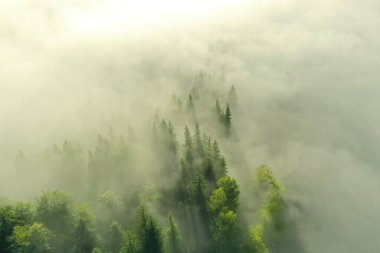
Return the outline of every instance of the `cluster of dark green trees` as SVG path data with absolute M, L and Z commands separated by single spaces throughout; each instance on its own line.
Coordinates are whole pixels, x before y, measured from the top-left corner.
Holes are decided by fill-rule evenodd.
M 0 206 L 0 252 L 45 253 L 43 252 L 74 253 L 100 252 L 111 253 L 203 253 L 266 253 L 273 249 L 273 252 L 287 252 L 280 247 L 292 240 L 289 220 L 282 188 L 268 167 L 264 166 L 257 169 L 252 181 L 252 200 L 257 202 L 257 208 L 253 210 L 241 210 L 240 187 L 236 180 L 228 175 L 227 163 L 217 142 L 200 129 L 200 125 L 195 121 L 192 131 L 187 125 L 184 129 L 183 145 L 179 145 L 173 124 L 169 121 L 157 119 L 147 135 L 149 140 L 145 151 L 154 163 L 137 161 L 146 159 L 143 154 L 136 154 L 139 150 L 127 144 L 126 137 L 117 135 L 111 130 L 108 137 L 98 136 L 95 146 L 86 156 L 79 145 L 66 141 L 60 146 L 54 145 L 47 155 L 47 162 L 54 170 L 56 178 L 55 190 L 46 191 L 32 203 L 13 203 Z M 232 124 L 232 114 L 230 104 L 236 107 L 236 92 L 233 86 L 228 94 L 228 102 L 223 110 L 216 99 L 217 118 L 225 130 L 223 136 L 228 138 L 231 134 Z M 189 96 L 187 113 L 195 120 L 196 114 L 193 97 L 200 95 L 193 91 Z M 142 179 L 139 170 L 148 166 L 156 168 L 144 173 L 152 174 L 149 183 Z M 204 83 L 205 76 L 201 75 L 198 81 Z M 129 139 L 132 144 L 139 141 Z

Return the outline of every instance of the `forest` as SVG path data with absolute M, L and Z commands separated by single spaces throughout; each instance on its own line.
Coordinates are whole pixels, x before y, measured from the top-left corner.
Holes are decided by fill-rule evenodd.
M 43 191 L 34 202 L 19 202 L 3 205 L 0 210 L 0 252 L 109 252 L 174 253 L 197 252 L 272 252 L 287 252 L 284 247 L 299 250 L 296 231 L 287 210 L 287 204 L 284 190 L 268 166 L 263 165 L 252 172 L 250 195 L 255 206 L 241 208 L 239 181 L 229 175 L 228 162 L 222 152 L 217 139 L 211 137 L 197 120 L 198 102 L 202 102 L 201 93 L 207 94 L 206 73 L 200 72 L 195 79 L 195 85 L 187 97 L 172 96 L 172 111 L 184 120 L 185 127 L 178 131 L 171 119 L 160 119 L 157 114 L 143 135 L 147 136 L 142 147 L 136 148 L 135 144 L 141 143 L 132 126 L 117 134 L 111 127 L 107 135 L 97 135 L 95 145 L 86 153 L 77 142 L 65 140 L 60 144 L 53 144 L 44 155 L 44 162 L 55 176 L 53 188 Z M 233 113 L 238 104 L 238 95 L 233 85 L 226 95 L 209 102 L 209 120 L 215 127 L 213 134 L 225 142 L 239 138 L 235 122 L 239 120 Z M 16 155 L 15 162 L 18 170 L 26 170 L 30 162 L 21 151 Z M 154 164 L 149 172 L 151 176 L 139 175 L 146 165 L 144 161 L 146 154 L 154 158 Z
M 380 201 L 380 135 L 379 108 L 380 2 L 376 0 L 191 0 L 15 0 L 0 0 L 0 253 L 339 253 L 380 253 Z

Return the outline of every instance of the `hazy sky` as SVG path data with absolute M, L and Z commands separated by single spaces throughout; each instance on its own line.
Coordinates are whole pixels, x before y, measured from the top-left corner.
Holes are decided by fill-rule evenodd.
M 190 79 L 202 68 L 217 73 L 225 69 L 226 86 L 234 84 L 238 91 L 241 114 L 241 131 L 248 136 L 238 144 L 246 150 L 245 157 L 252 169 L 262 163 L 268 163 L 285 183 L 289 194 L 304 201 L 305 208 L 301 228 L 308 252 L 375 252 L 379 250 L 380 214 L 380 172 L 380 126 L 378 116 L 380 105 L 380 2 L 375 0 L 349 1 L 338 0 L 218 1 L 166 1 L 84 1 L 0 0 L 0 150 L 4 155 L 22 145 L 48 145 L 50 141 L 78 135 L 87 130 L 95 131 L 111 115 L 124 115 L 132 119 L 141 114 L 147 115 L 175 90 L 187 90 L 190 83 L 181 81 Z

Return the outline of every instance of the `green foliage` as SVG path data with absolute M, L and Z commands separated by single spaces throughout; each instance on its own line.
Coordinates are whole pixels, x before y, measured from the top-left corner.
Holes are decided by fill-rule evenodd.
M 234 240 L 234 237 L 238 235 L 237 223 L 238 219 L 237 218 L 237 214 L 232 211 L 223 211 L 218 214 L 215 220 L 215 222 L 213 228 L 213 236 L 215 240 L 219 242 L 224 241 L 230 241 Z
M 12 217 L 10 210 L 10 207 L 2 207 L 4 208 L 0 208 L 0 249 L 4 250 L 3 251 L 8 248 L 9 248 L 9 242 L 7 242 L 6 238 L 10 236 L 12 234 L 13 228 L 16 224 L 13 222 Z
M 250 247 L 252 251 L 252 252 L 259 253 L 269 253 L 269 251 L 266 246 L 264 242 L 263 235 L 263 229 L 262 225 L 255 225 L 257 226 L 253 227 L 250 233 Z
M 15 253 L 43 253 L 54 252 L 52 246 L 52 233 L 43 225 L 39 223 L 34 223 L 31 225 L 15 226 L 12 235 L 9 239 L 11 246 L 11 251 Z
M 239 196 L 240 192 L 239 187 L 235 179 L 231 178 L 232 177 L 225 176 L 218 181 L 217 184 L 218 189 L 223 189 L 224 193 L 225 193 L 226 197 L 225 207 L 229 210 L 236 212 L 239 206 Z
M 255 185 L 259 188 L 259 190 L 267 191 L 268 189 L 281 190 L 281 188 L 278 181 L 275 178 L 270 168 L 265 165 L 262 165 L 256 170 L 256 174 L 254 180 Z
M 91 229 L 89 224 L 85 221 L 87 220 L 80 219 L 77 224 L 74 231 L 74 236 L 75 234 L 74 241 L 74 252 L 78 253 L 82 253 L 91 252 L 94 248 L 96 244 L 96 236 L 95 232 Z
M 85 158 L 79 146 L 66 141 L 62 146 L 53 146 L 54 167 L 64 176 L 63 180 L 72 180 L 73 185 L 65 184 L 82 190 L 85 184 L 90 192 L 88 196 L 80 195 L 81 200 L 86 199 L 90 204 L 74 202 L 70 195 L 59 191 L 47 191 L 38 198 L 35 205 L 21 203 L 0 208 L 0 252 L 34 252 L 83 253 L 87 252 L 124 253 L 181 253 L 189 252 L 226 253 L 269 253 L 274 232 L 279 233 L 287 226 L 286 213 L 286 203 L 281 186 L 268 166 L 262 166 L 257 169 L 254 180 L 256 188 L 255 200 L 260 208 L 253 227 L 250 231 L 240 216 L 239 186 L 235 179 L 227 176 L 227 163 L 221 151 L 230 149 L 225 146 L 229 141 L 220 142 L 221 146 L 207 135 L 198 122 L 192 132 L 186 125 L 184 130 L 183 149 L 178 145 L 174 128 L 171 122 L 157 117 L 153 129 L 152 139 L 140 142 L 137 150 L 142 152 L 142 158 L 146 153 L 148 162 L 140 161 L 145 166 L 136 166 L 136 170 L 150 166 L 157 167 L 157 172 L 166 178 L 159 183 L 155 173 L 141 173 L 141 179 L 133 175 L 133 149 L 111 129 L 108 137 L 99 136 L 96 145 L 89 154 L 87 182 L 83 173 Z M 223 106 L 216 100 L 216 112 L 221 129 L 225 130 L 225 136 L 230 136 L 232 129 L 232 111 L 236 103 L 236 91 L 232 86 L 227 98 L 223 97 Z M 169 214 L 169 224 L 163 236 L 158 222 L 148 211 L 145 206 L 140 207 L 135 215 L 134 208 L 139 204 L 153 205 L 161 218 L 172 210 L 179 223 Z M 198 85 L 192 91 L 188 99 L 188 108 L 195 116 L 194 101 L 200 106 L 204 101 L 201 96 L 204 90 Z M 138 192 L 128 192 L 132 188 L 127 182 L 142 186 Z M 199 77 L 199 83 L 205 83 L 205 77 Z M 208 130 L 213 124 L 205 126 Z M 216 92 L 213 97 L 221 95 Z M 200 117 L 202 124 L 206 122 Z M 195 117 L 191 124 L 196 123 Z M 91 212 L 92 205 L 95 215 Z M 170 180 L 176 180 L 172 185 Z M 217 132 L 216 136 L 223 135 Z
M 257 169 L 255 179 L 255 184 L 257 189 L 262 192 L 263 196 L 263 206 L 260 213 L 265 222 L 270 223 L 277 229 L 282 229 L 285 225 L 286 221 L 285 214 L 285 201 L 283 195 L 283 190 L 278 181 L 274 177 L 272 172 L 268 166 L 262 165 Z
M 22 226 L 26 225 L 31 224 L 34 218 L 34 213 L 31 204 L 27 203 L 16 203 L 15 205 L 9 206 L 4 207 L 0 208 L 0 249 L 8 249 L 10 246 L 9 241 L 6 240 L 6 238 L 12 235 L 13 230 L 15 226 Z
M 136 235 L 129 231 L 127 231 L 124 237 L 124 239 L 122 247 L 120 251 L 122 253 L 137 253 L 141 252 L 139 245 L 138 238 L 137 240 Z
M 105 240 L 106 238 L 105 248 L 106 252 L 113 253 L 119 253 L 122 247 L 125 235 L 125 234 L 124 230 L 120 224 L 114 221 L 115 222 L 112 222 L 110 226 L 107 234 Z
M 92 253 L 102 253 L 102 250 L 99 248 L 98 247 L 94 248 L 91 252 Z
M 227 166 L 224 158 L 221 156 L 218 144 L 215 140 L 212 145 L 211 138 L 206 135 L 202 135 L 198 124 L 196 124 L 195 131 L 192 138 L 190 131 L 186 126 L 185 133 L 183 155 L 184 156 L 181 160 L 181 183 L 183 188 L 182 190 L 183 194 L 186 190 L 186 188 L 191 190 L 189 190 L 190 195 L 193 194 L 194 183 L 198 181 L 201 175 L 205 182 L 205 195 L 210 192 L 215 186 L 217 180 L 226 175 L 227 170 Z M 186 193 L 181 195 L 186 196 Z M 194 197 L 191 195 L 190 199 Z
M 73 201 L 71 197 L 65 193 L 57 191 L 46 191 L 42 196 L 37 199 L 37 205 L 36 209 L 37 215 L 37 219 L 47 226 L 47 227 L 53 231 L 66 231 L 70 229 L 71 224 L 73 217 L 72 215 Z
M 227 197 L 225 192 L 223 188 L 218 188 L 213 191 L 209 200 L 208 203 L 209 210 L 212 215 L 217 216 L 220 212 L 228 210 L 226 205 L 227 201 Z
M 103 209 L 114 210 L 118 209 L 122 205 L 121 198 L 120 196 L 115 193 L 111 191 L 106 191 L 99 193 L 97 196 L 97 202 L 100 208 L 101 207 Z
M 223 111 L 220 105 L 219 100 L 216 100 L 216 104 L 215 108 L 217 118 L 220 124 L 223 125 L 224 131 L 224 133 L 226 137 L 230 136 L 232 127 L 232 113 L 231 108 L 229 103 L 228 102 L 224 110 Z
M 32 205 L 29 203 L 25 203 L 19 202 L 12 206 L 11 210 L 11 214 L 14 220 L 18 225 L 22 225 L 31 224 L 35 214 L 34 215 L 34 210 L 32 209 Z
M 80 205 L 75 207 L 75 211 L 74 234 L 73 244 L 74 252 L 79 253 L 84 253 L 91 252 L 95 248 L 97 241 L 97 236 L 95 230 L 95 218 L 93 214 L 92 214 L 88 205 Z
M 174 219 L 172 215 L 169 215 L 169 225 L 166 232 L 165 245 L 166 253 L 185 253 L 185 248 L 184 243 L 177 224 Z
M 56 236 L 54 238 L 54 244 L 57 252 L 66 252 L 71 246 L 73 234 L 72 235 L 73 227 L 73 202 L 72 198 L 68 195 L 62 192 L 56 191 L 48 191 L 44 193 L 37 199 L 37 203 L 36 210 L 37 221 L 43 223 L 46 227 L 54 232 Z
M 224 119 L 224 121 L 223 121 L 225 129 L 225 132 L 226 136 L 229 136 L 231 132 L 232 124 L 232 115 L 231 111 L 230 106 L 228 103 L 225 110 Z
M 143 206 L 139 208 L 139 212 L 136 223 L 135 228 L 137 237 L 139 241 L 139 252 L 146 253 L 163 253 L 163 244 L 161 231 L 157 223 L 153 217 L 147 213 L 147 209 Z
M 286 236 L 280 234 L 280 231 L 285 231 L 288 222 L 286 215 L 286 204 L 283 195 L 283 190 L 278 181 L 274 176 L 270 168 L 265 165 L 261 165 L 256 171 L 254 180 L 255 188 L 262 202 L 262 206 L 258 213 L 262 219 L 251 229 L 251 244 L 256 251 L 265 253 L 269 252 L 266 246 L 267 241 L 271 241 L 278 244 L 282 241 L 281 238 Z
M 264 208 L 260 211 L 263 217 L 267 222 L 271 222 L 275 228 L 275 229 L 280 230 L 284 228 L 286 224 L 285 209 L 285 201 L 281 192 L 280 191 L 270 190 L 267 194 L 266 196 Z
M 206 202 L 206 183 L 202 175 L 200 175 L 194 179 L 191 186 L 190 193 L 190 202 L 201 207 L 204 207 Z
M 214 252 L 238 252 L 242 249 L 242 245 L 238 223 L 237 210 L 239 206 L 239 195 L 240 191 L 235 179 L 226 176 L 220 179 L 217 183 L 217 188 L 212 193 L 208 202 L 208 208 L 213 221 L 212 223 L 213 245 L 212 247 Z

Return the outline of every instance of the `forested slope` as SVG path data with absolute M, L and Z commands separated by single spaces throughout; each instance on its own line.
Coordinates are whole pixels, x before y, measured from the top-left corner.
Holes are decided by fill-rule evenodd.
M 157 113 L 145 129 L 136 131 L 131 123 L 128 128 L 116 133 L 111 126 L 108 133 L 96 136 L 96 144 L 87 153 L 76 140 L 63 140 L 61 144 L 53 144 L 43 155 L 43 162 L 53 177 L 49 187 L 37 197 L 36 201 L 3 203 L 0 212 L 1 232 L 0 241 L 1 252 L 169 252 L 287 252 L 302 251 L 294 224 L 287 211 L 286 193 L 269 167 L 247 168 L 241 173 L 243 177 L 248 177 L 251 185 L 248 189 L 251 205 L 240 199 L 239 181 L 229 175 L 229 163 L 221 150 L 227 149 L 230 143 L 239 141 L 238 116 L 234 116 L 234 110 L 238 111 L 238 97 L 234 86 L 220 98 L 206 87 L 205 73 L 201 72 L 195 79 L 193 87 L 186 96 L 173 95 L 170 109 L 165 120 Z M 21 151 L 16 155 L 15 164 L 17 170 L 27 170 L 30 162 Z M 204 122 L 209 122 L 206 132 L 203 128 Z M 220 148 L 219 138 L 225 147 Z M 169 118 L 173 114 L 174 122 Z

